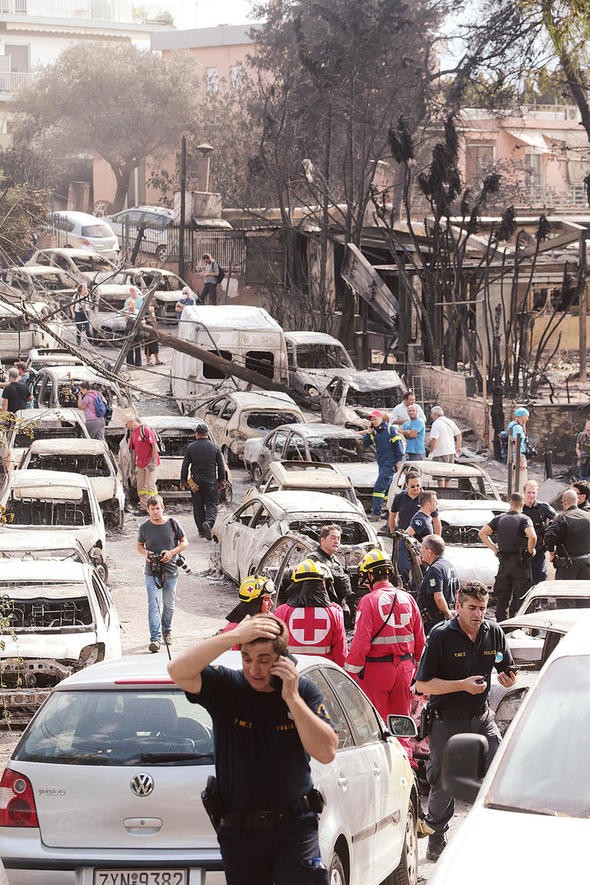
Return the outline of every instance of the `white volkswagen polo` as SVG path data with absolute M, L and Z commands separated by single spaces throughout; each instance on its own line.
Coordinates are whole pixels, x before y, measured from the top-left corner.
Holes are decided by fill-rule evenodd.
M 207 710 L 189 701 L 167 674 L 164 657 L 146 655 L 93 665 L 58 684 L 21 737 L 0 781 L 0 849 L 11 885 L 208 885 L 224 881 L 217 838 L 201 803 L 201 793 L 213 768 L 212 724 Z M 416 813 L 418 798 L 406 754 L 357 685 L 335 663 L 310 656 L 298 660 L 298 670 L 320 687 L 340 742 L 335 761 L 328 765 L 311 764 L 314 783 L 328 801 L 320 819 L 320 853 L 331 871 L 331 885 L 417 885 Z M 239 652 L 226 652 L 218 661 L 236 669 L 242 665 Z M 390 728 L 412 725 L 405 717 L 390 717 Z

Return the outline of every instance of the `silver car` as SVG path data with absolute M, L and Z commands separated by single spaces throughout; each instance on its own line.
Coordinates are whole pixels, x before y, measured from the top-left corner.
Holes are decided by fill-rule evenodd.
M 198 704 L 191 704 L 167 675 L 164 657 L 132 655 L 116 662 L 96 664 L 60 682 L 28 727 L 5 769 L 0 785 L 0 851 L 12 885 L 187 885 L 224 883 L 217 838 L 201 803 L 201 792 L 213 770 L 212 723 L 208 712 Z M 339 736 L 339 751 L 329 766 L 311 761 L 314 784 L 327 800 L 319 828 L 321 855 L 330 872 L 332 885 L 377 885 L 386 881 L 417 885 L 416 815 L 418 798 L 407 756 L 361 690 L 341 669 L 327 659 L 305 656 L 298 659 L 298 671 L 321 688 L 332 723 Z M 235 670 L 241 666 L 241 654 L 227 651 L 218 662 Z

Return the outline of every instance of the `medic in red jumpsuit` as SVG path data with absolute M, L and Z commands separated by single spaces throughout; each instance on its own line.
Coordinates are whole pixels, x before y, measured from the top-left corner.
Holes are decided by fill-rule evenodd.
M 390 714 L 410 715 L 410 689 L 417 663 L 421 656 L 425 643 L 425 636 L 421 616 L 414 598 L 403 590 L 395 588 L 390 582 L 393 572 L 392 562 L 381 550 L 373 549 L 364 556 L 359 565 L 359 576 L 368 583 L 371 591 L 358 602 L 353 640 L 345 664 L 346 671 L 358 682 L 384 719 Z
M 287 601 L 276 608 L 274 614 L 286 623 L 289 633 L 289 643 L 288 650 L 293 654 L 313 654 L 328 658 L 343 667 L 347 648 L 342 607 L 330 599 L 328 585 L 333 580 L 329 568 L 323 564 L 307 558 L 292 570 L 292 583 L 287 590 Z

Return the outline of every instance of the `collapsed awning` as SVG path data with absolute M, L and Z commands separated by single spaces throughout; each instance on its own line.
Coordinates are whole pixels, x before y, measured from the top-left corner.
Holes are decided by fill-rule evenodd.
M 397 319 L 399 312 L 399 304 L 397 299 L 370 263 L 354 244 L 348 243 L 346 247 L 345 257 L 341 270 L 341 276 L 354 292 L 363 299 L 391 331 L 397 330 Z
M 549 153 L 550 151 L 544 136 L 539 130 L 527 129 L 506 129 L 505 131 L 517 140 L 526 145 L 533 148 L 542 153 Z

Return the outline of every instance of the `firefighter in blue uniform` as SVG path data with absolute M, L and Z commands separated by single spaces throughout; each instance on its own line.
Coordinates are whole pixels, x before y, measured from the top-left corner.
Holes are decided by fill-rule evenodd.
M 387 423 L 385 414 L 378 410 L 374 410 L 370 415 L 371 426 L 363 435 L 363 445 L 367 447 L 375 445 L 377 465 L 379 470 L 372 497 L 372 514 L 370 518 L 375 521 L 380 519 L 382 511 L 395 470 L 400 466 L 404 456 L 404 448 L 402 436 L 395 427 L 390 428 Z

